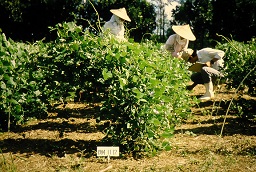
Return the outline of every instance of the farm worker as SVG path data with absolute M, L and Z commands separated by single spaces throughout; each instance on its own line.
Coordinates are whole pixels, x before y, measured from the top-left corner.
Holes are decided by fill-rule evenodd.
M 189 25 L 187 24 L 185 25 L 176 25 L 172 26 L 172 28 L 175 33 L 170 36 L 169 37 L 166 42 L 164 46 L 165 49 L 170 52 L 172 56 L 178 58 L 182 58 L 182 54 L 188 47 L 189 41 L 193 41 L 197 39 L 196 38 L 191 30 Z
M 131 20 L 127 14 L 126 10 L 125 8 L 121 8 L 119 9 L 111 9 L 110 12 L 113 13 L 111 19 L 104 24 L 103 29 L 105 31 L 109 29 L 111 34 L 112 34 L 118 38 L 118 39 L 123 40 L 127 40 L 124 38 L 125 30 L 124 25 L 124 21 L 128 21 L 130 22 Z
M 191 79 L 194 83 L 192 85 L 188 86 L 187 87 L 188 90 L 192 90 L 197 84 L 204 84 L 205 88 L 206 88 L 206 92 L 203 96 L 198 99 L 203 100 L 209 100 L 213 98 L 214 98 L 213 85 L 219 77 L 223 77 L 223 73 L 222 75 L 221 70 L 224 66 L 224 62 L 223 58 L 225 54 L 224 51 L 216 49 L 210 48 L 204 48 L 202 49 L 197 51 L 193 51 L 190 56 L 187 56 L 187 57 L 183 59 L 191 63 L 195 63 L 197 62 L 204 63 L 202 68 L 200 72 L 196 72 L 191 75 Z

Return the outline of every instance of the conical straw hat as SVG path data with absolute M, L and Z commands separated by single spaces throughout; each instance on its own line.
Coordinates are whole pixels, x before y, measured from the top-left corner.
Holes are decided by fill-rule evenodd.
M 131 20 L 127 14 L 126 9 L 125 8 L 121 8 L 119 9 L 111 9 L 110 12 L 111 12 L 117 16 L 125 20 L 130 22 Z
M 184 38 L 192 41 L 196 40 L 196 38 L 192 32 L 189 25 L 188 24 L 186 25 L 176 26 L 172 26 L 173 31 L 177 34 Z

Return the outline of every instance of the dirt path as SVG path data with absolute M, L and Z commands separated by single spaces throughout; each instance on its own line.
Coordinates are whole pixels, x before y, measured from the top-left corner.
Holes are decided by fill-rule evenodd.
M 104 158 L 98 158 L 91 155 L 92 150 L 96 150 L 96 146 L 103 135 L 101 131 L 105 126 L 100 123 L 96 123 L 97 111 L 97 105 L 73 104 L 68 104 L 65 109 L 60 109 L 50 113 L 47 119 L 39 120 L 32 120 L 26 125 L 17 127 L 13 132 L 7 133 L 0 133 L 0 171 L 34 172 L 73 171 L 83 171 L 87 172 L 104 171 L 132 171 L 136 172 L 141 171 L 171 171 L 175 172 L 180 171 L 192 172 L 197 171 L 229 171 L 252 172 L 256 171 L 256 123 L 238 118 L 230 112 L 226 119 L 223 132 L 223 137 L 219 137 L 225 116 L 227 108 L 234 93 L 233 91 L 220 90 L 215 101 L 205 102 L 198 103 L 198 106 L 193 108 L 193 116 L 175 129 L 176 134 L 171 140 L 173 148 L 171 151 L 160 153 L 158 156 L 136 160 L 132 158 L 111 158 L 109 162 Z M 191 96 L 203 94 L 204 90 L 203 86 L 197 86 Z

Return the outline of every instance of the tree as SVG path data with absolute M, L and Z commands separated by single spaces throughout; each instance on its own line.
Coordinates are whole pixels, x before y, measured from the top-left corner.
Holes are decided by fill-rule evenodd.
M 256 1 L 244 0 L 186 0 L 179 6 L 174 10 L 173 15 L 174 19 L 170 22 L 173 24 L 180 24 L 187 23 L 191 25 L 195 35 L 196 35 L 197 39 L 195 42 L 195 47 L 200 48 L 208 46 L 213 46 L 216 44 L 216 40 L 222 39 L 216 35 L 219 34 L 230 37 L 238 41 L 247 41 L 251 40 L 251 38 L 256 36 L 255 29 L 256 31 Z
M 150 34 L 155 30 L 156 26 L 155 19 L 156 15 L 154 10 L 154 6 L 145 0 L 139 0 L 141 1 L 135 0 L 103 0 L 99 1 L 93 1 L 88 3 L 84 10 L 80 10 L 82 18 L 78 21 L 86 28 L 88 28 L 96 33 L 100 31 L 100 27 L 104 25 L 104 23 L 110 19 L 112 15 L 109 9 L 116 9 L 125 7 L 130 18 L 131 18 L 131 22 L 126 22 L 126 29 L 129 33 L 128 36 L 138 42 L 143 38 L 150 38 Z
M 109 20 L 112 14 L 109 10 L 113 8 L 118 8 L 125 7 L 132 21 L 126 24 L 127 30 L 130 31 L 130 37 L 139 42 L 143 38 L 151 38 L 147 33 L 152 33 L 155 28 L 155 14 L 153 6 L 145 0 L 103 0 L 71 0 L 67 1 L 59 0 L 0 0 L 0 6 L 1 10 L 0 15 L 0 27 L 5 34 L 15 40 L 30 41 L 46 38 L 48 40 L 52 40 L 56 38 L 56 33 L 49 33 L 49 26 L 54 26 L 58 23 L 66 21 L 77 21 L 77 23 L 83 25 L 84 29 L 89 29 L 96 34 L 100 32 L 100 28 L 104 23 L 104 22 Z
M 195 45 L 194 43 L 194 48 L 201 48 L 205 46 L 208 46 L 208 43 L 211 38 L 210 39 L 209 34 L 211 27 L 212 17 L 212 7 L 211 3 L 208 2 L 211 0 L 187 0 L 179 6 L 173 11 L 173 15 L 174 19 L 170 22 L 173 24 L 190 24 L 191 27 L 197 39 Z
M 165 7 L 167 4 L 167 3 L 163 1 L 165 0 L 154 0 L 152 1 L 156 4 L 155 6 L 157 14 L 156 21 L 157 27 L 156 34 L 159 35 L 160 40 L 162 41 L 166 38 L 164 37 L 165 35 L 165 28 L 166 20 L 165 20 L 166 18 Z
M 216 38 L 216 33 L 218 33 L 228 37 L 232 36 L 232 38 L 238 41 L 247 41 L 251 40 L 251 38 L 256 36 L 255 29 L 256 31 L 256 1 L 246 0 L 216 0 L 212 2 L 213 4 L 213 18 L 212 31 L 211 36 Z
M 161 42 L 165 42 L 167 38 L 170 34 L 169 29 L 170 29 L 169 25 L 168 12 L 172 12 L 167 10 L 175 4 L 174 2 L 179 3 L 179 0 L 151 0 L 152 4 L 154 4 L 156 13 L 156 32 L 155 30 L 156 35 L 160 38 L 158 40 Z
M 77 13 L 77 7 L 81 2 L 81 0 L 64 1 L 62 0 L 11 0 L 9 1 L 5 0 L 0 2 L 0 7 L 3 11 L 1 9 L 0 22 L 0 26 L 7 36 L 11 37 L 15 40 L 19 40 L 28 41 L 36 40 L 44 38 L 44 37 L 51 38 L 49 31 L 48 26 L 53 26 L 60 22 L 73 20 L 74 18 L 73 13 Z

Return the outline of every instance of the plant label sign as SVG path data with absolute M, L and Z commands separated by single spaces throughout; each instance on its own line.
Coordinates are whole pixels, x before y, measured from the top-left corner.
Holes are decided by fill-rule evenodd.
M 119 147 L 115 146 L 117 147 L 113 146 L 98 146 L 97 149 L 97 156 L 109 156 L 107 157 L 114 156 L 119 156 Z

